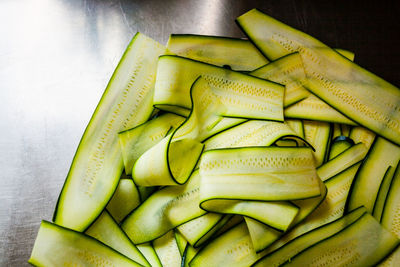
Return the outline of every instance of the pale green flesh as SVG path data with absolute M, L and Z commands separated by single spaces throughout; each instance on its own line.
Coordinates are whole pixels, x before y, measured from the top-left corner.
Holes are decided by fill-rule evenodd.
M 346 117 L 337 111 L 314 95 L 311 95 L 306 98 L 284 109 L 284 114 L 285 118 L 302 119 L 321 121 L 329 122 L 342 123 L 352 125 L 356 125 L 356 123 Z
M 64 266 L 142 266 L 100 242 L 92 238 L 81 233 L 70 230 L 45 221 L 42 221 L 32 252 L 29 263 L 39 266 L 53 267 Z
M 303 122 L 301 120 L 291 119 L 286 119 L 285 117 L 285 122 L 299 137 L 304 138 L 304 131 Z
M 296 226 L 271 246 L 266 249 L 263 253 L 267 254 L 277 249 L 293 239 L 322 225 L 326 224 L 343 216 L 346 199 L 353 179 L 360 165 L 361 164 L 356 164 L 335 176 L 328 179 L 325 183 L 328 192 L 326 197 L 322 203 L 303 221 Z
M 370 149 L 366 159 L 362 165 L 356 177 L 352 186 L 351 194 L 349 195 L 348 204 L 348 210 L 352 210 L 363 205 L 367 208 L 368 212 L 372 213 L 374 205 L 378 192 L 380 184 L 389 165 L 390 166 L 396 166 L 400 158 L 400 147 L 380 137 L 377 137 L 373 145 Z
M 204 153 L 201 158 L 199 171 L 202 177 L 200 189 L 200 202 L 212 199 L 232 199 L 276 201 L 285 200 L 310 198 L 320 195 L 319 178 L 317 177 L 313 157 L 309 148 L 258 147 L 250 147 L 246 148 L 235 148 L 210 150 Z
M 333 264 L 337 266 L 373 266 L 379 262 L 393 250 L 399 243 L 399 239 L 385 229 L 369 214 L 365 213 L 355 222 L 336 234 L 310 247 L 289 260 L 284 266 L 305 266 L 326 265 Z
M 178 55 L 222 67 L 222 66 L 226 65 L 230 66 L 233 70 L 244 71 L 251 71 L 268 63 L 268 61 L 254 46 L 251 42 L 247 40 L 225 37 L 197 35 L 179 34 L 171 34 L 167 45 L 168 51 Z
M 355 64 L 316 39 L 306 34 L 292 28 L 268 16 L 257 10 L 253 9 L 237 19 L 239 24 L 253 42 L 268 58 L 273 60 L 290 53 L 299 52 L 302 58 L 305 71 L 308 80 L 306 88 L 352 120 L 400 145 L 400 90 L 394 86 Z
M 323 182 L 324 181 L 333 176 L 343 171 L 349 167 L 359 162 L 364 159 L 368 151 L 368 150 L 364 144 L 360 143 L 353 146 L 342 153 L 336 157 L 330 160 L 321 166 L 317 169 L 317 173 Z
M 199 208 L 199 182 L 200 176 L 195 172 L 186 184 L 180 186 L 166 187 L 157 192 L 152 195 L 123 221 L 121 227 L 127 234 L 134 244 L 138 244 L 150 241 L 161 236 L 175 227 L 199 216 L 203 215 L 205 211 Z
M 386 171 L 379 188 L 378 194 L 374 205 L 373 211 L 373 215 L 376 219 L 376 220 L 380 222 L 381 220 L 382 214 L 385 207 L 385 204 L 387 197 L 389 191 L 392 183 L 393 178 L 396 168 L 389 166 Z
M 185 119 L 184 117 L 177 115 L 168 113 L 160 116 L 141 125 L 129 130 L 119 133 L 119 141 L 121 146 L 121 150 L 124 162 L 125 170 L 126 174 L 131 174 L 133 166 L 137 159 L 145 152 L 150 148 L 156 144 L 163 138 L 171 131 L 177 128 Z
M 106 209 L 119 224 L 125 217 L 127 215 L 138 206 L 140 205 L 140 198 L 138 190 L 131 179 L 120 179 L 119 183 L 110 201 L 107 205 Z
M 313 154 L 315 161 L 317 167 L 322 165 L 324 161 L 328 148 L 330 137 L 330 124 L 325 122 L 313 121 L 303 121 L 304 132 L 305 138 L 316 150 Z
M 265 119 L 283 121 L 283 112 L 282 108 L 284 93 L 284 87 L 278 84 L 254 77 L 192 60 L 174 56 L 162 56 L 159 60 L 156 85 L 155 84 L 154 106 L 162 108 L 168 107 L 167 105 L 190 109 L 192 105 L 190 95 L 190 89 L 195 80 L 200 76 L 213 86 L 225 103 L 230 103 L 231 107 L 230 113 L 240 113 L 247 109 L 256 109 L 259 111 L 253 115 L 259 114 L 261 119 Z M 235 105 L 236 100 L 241 102 Z
M 364 208 L 359 208 L 344 216 L 332 222 L 321 227 L 315 229 L 294 239 L 278 249 L 273 252 L 268 254 L 264 256 L 256 262 L 253 266 L 259 266 L 257 267 L 266 266 L 275 267 L 279 266 L 287 261 L 302 251 L 316 243 L 331 236 L 336 233 L 340 231 L 360 218 L 366 211 Z
M 184 267 L 189 267 L 189 263 L 194 257 L 197 253 L 199 249 L 197 248 L 191 247 L 193 246 L 188 245 L 186 251 L 184 252 L 186 252 L 184 256 Z
M 384 208 L 382 214 L 381 224 L 387 229 L 396 235 L 400 238 L 400 225 L 399 221 L 400 211 L 400 168 L 397 167 L 391 183 L 389 191 L 386 198 Z
M 114 249 L 120 253 L 124 255 L 138 263 L 145 266 L 150 266 L 146 259 L 136 247 L 129 239 L 107 211 L 103 211 L 102 213 L 96 220 L 85 232 L 85 234 L 89 235 Z
M 165 48 L 149 38 L 139 33 L 134 38 L 128 47 L 109 83 L 85 131 L 78 148 L 62 191 L 60 195 L 54 217 L 55 223 L 75 230 L 82 231 L 99 215 L 111 197 L 118 183 L 119 178 L 123 170 L 123 162 L 119 147 L 117 133 L 133 127 L 146 121 L 153 111 L 152 102 L 158 56 L 165 52 Z
M 246 147 L 249 146 L 270 146 L 278 140 L 284 137 L 296 137 L 296 132 L 291 129 L 287 124 L 278 122 L 268 121 L 262 121 L 250 120 L 212 137 L 205 142 L 205 151 L 221 148 Z
M 368 149 L 370 148 L 375 138 L 375 133 L 363 127 L 357 126 L 351 129 L 349 136 L 356 144 L 360 142 L 364 144 Z
M 353 144 L 353 142 L 348 140 L 341 140 L 337 141 L 333 141 L 330 147 L 329 153 L 328 160 L 330 160 L 334 158 L 346 150 L 350 148 Z
M 197 247 L 200 243 L 200 241 L 202 238 L 204 243 L 205 235 L 209 234 L 209 233 L 225 216 L 221 214 L 211 213 L 206 213 L 206 214 L 185 223 L 177 227 L 177 229 L 184 237 L 190 244 L 192 246 Z
M 142 243 L 144 244 L 135 245 L 144 256 L 150 264 L 153 267 L 163 267 L 151 243 Z
M 153 241 L 153 246 L 159 258 L 162 265 L 162 266 L 169 267 L 180 267 L 182 258 L 179 251 L 178 245 L 175 238 L 173 229 L 159 238 Z
M 241 223 L 228 231 L 216 239 L 197 253 L 188 266 L 194 267 L 199 266 L 229 266 L 233 267 L 240 266 L 249 266 L 259 258 L 254 249 L 245 223 Z
M 183 255 L 187 245 L 188 245 L 188 242 L 183 235 L 179 232 L 175 230 L 174 231 L 174 235 L 181 257 L 183 257 Z
M 277 83 L 285 85 L 284 108 L 303 99 L 309 96 L 311 94 L 302 86 L 306 83 L 305 79 L 306 79 L 300 55 L 297 53 L 292 53 L 294 54 L 287 55 L 272 62 L 264 66 L 249 73 L 250 75 L 261 78 L 269 80 Z

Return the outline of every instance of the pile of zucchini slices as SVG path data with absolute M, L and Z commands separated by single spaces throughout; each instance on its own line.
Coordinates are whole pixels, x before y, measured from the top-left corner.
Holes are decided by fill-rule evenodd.
M 354 53 L 340 49 L 332 49 L 311 36 L 290 27 L 253 8 L 236 20 L 250 40 L 196 35 L 171 35 L 166 47 L 140 33 L 134 36 L 113 75 L 83 135 L 56 206 L 53 222 L 42 221 L 29 263 L 39 266 L 335 266 L 400 266 L 400 260 L 400 146 L 400 90 L 354 63 Z

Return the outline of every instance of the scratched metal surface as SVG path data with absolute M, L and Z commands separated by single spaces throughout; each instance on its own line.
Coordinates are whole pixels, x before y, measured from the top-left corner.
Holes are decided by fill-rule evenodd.
M 356 53 L 356 61 L 396 85 L 400 86 L 399 20 L 399 5 L 377 0 L 375 4 L 365 3 L 360 6 L 354 1 L 240 1 L 218 0 L 184 1 L 150 0 L 145 1 L 43 0 L 1 0 L 0 6 L 0 266 L 25 266 L 30 254 L 41 219 L 50 220 L 62 185 L 80 138 L 113 71 L 130 39 L 136 31 L 140 31 L 165 44 L 170 33 L 192 33 L 213 35 L 244 36 L 234 23 L 234 18 L 255 6 L 278 18 L 319 38 L 331 46 L 349 49 Z

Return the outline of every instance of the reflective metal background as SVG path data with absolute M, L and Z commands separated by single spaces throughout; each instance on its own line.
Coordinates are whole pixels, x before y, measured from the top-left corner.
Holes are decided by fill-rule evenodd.
M 192 33 L 214 35 L 243 36 L 235 24 L 234 19 L 251 8 L 256 7 L 289 24 L 306 31 L 332 46 L 350 49 L 356 53 L 356 61 L 396 85 L 400 85 L 399 5 L 378 1 L 374 4 L 363 3 L 359 5 L 356 1 L 276 1 L 246 1 L 212 0 L 184 1 L 153 0 L 149 1 L 39 0 L 0 0 L 0 266 L 26 266 L 41 219 L 50 220 L 62 185 L 80 138 L 103 91 L 127 44 L 136 31 L 140 31 L 165 44 L 170 33 Z

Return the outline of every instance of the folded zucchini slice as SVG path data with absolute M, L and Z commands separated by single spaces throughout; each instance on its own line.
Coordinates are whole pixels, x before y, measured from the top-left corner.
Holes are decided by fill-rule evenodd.
M 398 238 L 392 234 L 383 227 L 368 213 L 364 213 L 359 219 L 334 235 L 323 240 L 310 247 L 288 260 L 283 266 L 325 266 L 329 265 L 344 266 L 373 266 L 378 263 L 394 250 L 400 242 Z
M 258 111 L 253 113 L 253 118 L 268 120 L 283 121 L 283 108 L 284 86 L 262 79 L 193 60 L 176 56 L 165 55 L 159 58 L 158 66 L 154 97 L 154 104 L 157 108 L 169 111 L 171 106 L 175 107 L 172 112 L 180 112 L 175 108 L 186 109 L 190 109 L 192 106 L 190 91 L 192 85 L 200 75 L 212 86 L 224 103 L 229 103 L 231 115 L 225 114 L 230 117 L 235 117 L 236 112 L 240 114 L 243 110 L 248 109 Z
M 310 143 L 314 147 L 316 151 L 313 152 L 313 156 L 314 156 L 317 167 L 322 165 L 324 162 L 328 153 L 329 144 L 330 144 L 331 131 L 331 127 L 329 123 L 317 121 L 303 121 L 304 132 L 306 141 Z
M 58 200 L 53 220 L 56 224 L 79 231 L 83 231 L 97 218 L 109 201 L 116 188 L 123 169 L 123 162 L 118 141 L 118 132 L 134 127 L 146 121 L 150 116 L 153 110 L 152 102 L 158 58 L 166 49 L 158 43 L 138 32 L 129 45 L 113 75 L 83 135 Z
M 295 52 L 300 52 L 307 79 L 306 87 L 317 96 L 352 120 L 399 145 L 400 145 L 400 90 L 372 73 L 355 64 L 313 37 L 290 27 L 257 10 L 253 9 L 238 18 L 237 22 L 252 41 L 268 59 L 274 60 L 285 55 Z
M 185 118 L 181 116 L 169 113 L 167 113 L 134 128 L 122 132 L 118 134 L 126 174 L 130 176 L 134 164 L 141 155 L 164 138 L 169 133 L 175 129 L 184 122 Z
M 178 245 L 175 238 L 174 231 L 172 230 L 157 239 L 153 241 L 153 246 L 159 258 L 162 265 L 162 266 L 171 267 L 177 267 L 181 266 L 182 258 L 180 254 Z
M 231 69 L 239 71 L 251 71 L 268 63 L 268 61 L 250 41 L 242 39 L 228 37 L 185 34 L 171 34 L 167 44 L 168 51 L 176 54 L 180 56 L 215 65 L 222 67 L 229 66 Z
M 28 262 L 36 266 L 97 266 L 101 265 L 110 266 L 143 266 L 91 237 L 75 231 L 44 221 L 42 221 L 30 258 Z
M 380 223 L 381 220 L 383 211 L 385 207 L 385 203 L 388 195 L 388 193 L 391 187 L 394 176 L 396 170 L 400 168 L 400 164 L 398 163 L 396 168 L 389 166 L 386 171 L 379 188 L 378 194 L 375 202 L 372 214 Z

